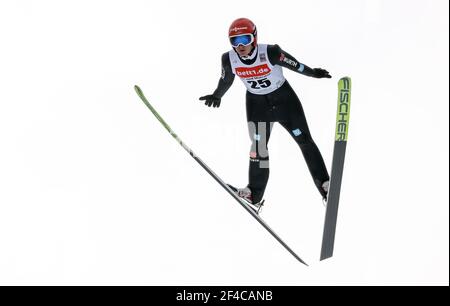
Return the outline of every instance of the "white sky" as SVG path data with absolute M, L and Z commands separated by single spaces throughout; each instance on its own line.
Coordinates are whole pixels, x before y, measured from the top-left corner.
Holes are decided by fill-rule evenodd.
M 213 285 L 436 285 L 449 285 L 448 136 L 448 54 L 448 0 L 354 0 L 286 1 L 281 5 L 261 0 L 246 6 L 235 0 L 219 5 L 213 1 L 49 1 L 1 1 L 0 4 L 1 47 L 0 52 L 0 284 Z M 133 85 L 138 84 L 179 136 L 223 179 L 238 186 L 246 185 L 249 144 L 245 119 L 245 89 L 238 79 L 223 99 L 220 109 L 208 109 L 197 98 L 214 90 L 220 75 L 220 55 L 229 49 L 226 30 L 233 19 L 245 16 L 257 23 L 260 43 L 277 43 L 304 64 L 329 70 L 334 79 L 320 80 L 285 71 L 285 75 L 301 99 L 313 136 L 330 168 L 331 164 L 338 78 L 351 75 L 353 87 L 351 120 L 334 258 L 319 263 L 324 210 L 298 147 L 280 126 L 276 126 L 270 141 L 271 171 L 263 217 L 312 267 L 301 266 L 174 142 L 134 93 Z

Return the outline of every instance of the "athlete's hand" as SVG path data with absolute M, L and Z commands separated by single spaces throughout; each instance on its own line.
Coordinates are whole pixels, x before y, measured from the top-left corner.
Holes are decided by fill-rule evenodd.
M 331 78 L 331 76 L 327 70 L 319 68 L 315 68 L 313 69 L 314 73 L 314 77 L 319 78 Z
M 221 102 L 221 99 L 213 95 L 207 95 L 199 98 L 199 100 L 205 101 L 205 105 L 206 105 L 209 107 L 213 106 L 214 107 L 219 107 Z

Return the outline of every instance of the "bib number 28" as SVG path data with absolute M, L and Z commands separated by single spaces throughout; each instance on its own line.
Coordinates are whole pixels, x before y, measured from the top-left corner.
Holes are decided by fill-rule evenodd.
M 256 89 L 266 88 L 270 86 L 271 84 L 270 80 L 266 78 L 261 79 L 256 81 L 255 80 L 247 81 L 251 86 L 251 88 Z

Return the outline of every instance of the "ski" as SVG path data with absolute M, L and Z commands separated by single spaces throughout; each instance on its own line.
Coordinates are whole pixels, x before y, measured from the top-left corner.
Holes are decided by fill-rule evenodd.
M 247 205 L 243 199 L 239 198 L 237 194 L 216 174 L 186 145 L 170 127 L 158 113 L 152 105 L 148 101 L 144 95 L 143 91 L 135 84 L 135 90 L 137 94 L 144 103 L 158 120 L 172 136 L 189 154 L 193 158 L 200 164 L 202 168 L 212 176 L 233 198 L 254 218 L 281 244 L 284 248 L 300 262 L 305 265 L 308 266 L 284 241 L 280 238 L 254 210 Z
M 347 140 L 350 111 L 351 91 L 351 79 L 348 77 L 344 77 L 339 80 L 338 87 L 338 104 L 336 122 L 335 142 L 333 155 L 331 175 L 326 209 L 320 261 L 334 256 L 333 255 L 336 227 L 340 194 L 343 172 Z

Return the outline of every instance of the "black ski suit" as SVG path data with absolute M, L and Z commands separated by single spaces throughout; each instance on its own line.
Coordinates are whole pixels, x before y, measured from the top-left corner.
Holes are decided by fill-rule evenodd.
M 311 136 L 300 100 L 292 88 L 286 80 L 282 86 L 269 94 L 261 95 L 246 92 L 246 107 L 250 138 L 252 142 L 249 166 L 249 182 L 248 186 L 252 192 L 253 202 L 257 203 L 262 199 L 269 177 L 269 158 L 267 145 L 272 127 L 274 122 L 279 122 L 290 134 L 299 146 L 306 162 L 315 184 L 322 196 L 326 198 L 326 193 L 322 187 L 323 182 L 328 181 L 329 176 L 321 154 Z M 301 63 L 284 51 L 277 45 L 268 45 L 267 52 L 269 60 L 272 65 L 278 65 L 311 77 L 330 77 L 326 71 L 321 69 L 312 69 Z M 212 95 L 220 100 L 233 83 L 235 75 L 233 74 L 228 52 L 222 55 L 222 76 L 215 91 Z M 244 60 L 240 58 L 242 64 L 251 65 L 255 60 Z

